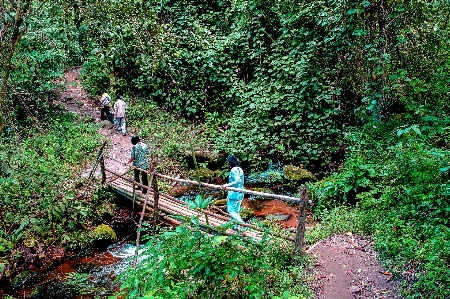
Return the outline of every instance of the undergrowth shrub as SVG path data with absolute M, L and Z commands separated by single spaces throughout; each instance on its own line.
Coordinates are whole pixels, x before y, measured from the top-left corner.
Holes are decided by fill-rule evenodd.
M 130 268 L 119 277 L 122 282 L 121 291 L 117 298 L 124 296 L 128 298 L 272 298 L 288 298 L 310 298 L 303 281 L 305 277 L 303 271 L 299 267 L 304 261 L 298 257 L 291 255 L 291 246 L 265 236 L 262 241 L 258 242 L 237 235 L 229 236 L 211 236 L 203 233 L 199 230 L 193 231 L 184 225 L 180 225 L 173 231 L 166 232 L 155 236 L 149 236 L 135 268 Z
M 32 128 L 28 133 L 28 137 L 19 142 L 4 143 L 0 145 L 1 166 L 0 175 L 0 230 L 0 237 L 14 245 L 10 250 L 24 242 L 30 247 L 36 246 L 40 241 L 47 245 L 54 242 L 62 241 L 63 235 L 75 229 L 89 217 L 95 217 L 94 208 L 83 201 L 75 200 L 77 180 L 77 164 L 81 164 L 91 158 L 100 144 L 100 139 L 97 134 L 97 127 L 93 124 L 77 121 L 72 115 L 62 114 L 47 120 L 46 131 L 42 133 Z

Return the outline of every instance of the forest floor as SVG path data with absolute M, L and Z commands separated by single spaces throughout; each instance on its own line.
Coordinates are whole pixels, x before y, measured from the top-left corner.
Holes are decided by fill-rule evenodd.
M 365 237 L 348 234 L 338 235 L 322 241 L 309 247 L 306 252 L 314 258 L 312 274 L 313 278 L 312 285 L 316 299 L 392 299 L 397 298 L 397 284 L 390 273 L 384 270 L 373 249 L 373 242 Z M 84 117 L 93 118 L 101 125 L 99 133 L 110 140 L 110 144 L 105 150 L 106 154 L 115 160 L 108 159 L 106 167 L 123 174 L 127 169 L 127 165 L 116 161 L 128 161 L 132 145 L 130 141 L 131 133 L 125 136 L 116 132 L 115 127 L 109 125 L 108 121 L 100 121 L 100 102 L 99 98 L 92 100 L 83 89 L 80 80 L 80 68 L 74 68 L 65 73 L 66 85 L 66 90 L 60 93 L 59 103 L 68 110 Z M 281 223 L 286 228 L 295 228 L 298 221 L 298 208 L 279 201 L 275 200 L 263 203 L 256 211 L 254 215 L 261 216 L 268 214 L 287 214 L 291 216 L 288 221 Z M 252 206 L 251 202 L 244 200 L 243 206 Z M 308 216 L 308 222 L 313 221 Z

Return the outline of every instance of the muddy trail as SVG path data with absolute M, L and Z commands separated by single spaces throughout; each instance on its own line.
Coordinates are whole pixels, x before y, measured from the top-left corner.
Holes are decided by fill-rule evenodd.
M 309 247 L 307 253 L 314 257 L 313 278 L 312 286 L 316 299 L 391 299 L 398 298 L 396 281 L 392 278 L 392 274 L 384 270 L 373 249 L 372 241 L 363 237 L 347 233 L 324 240 Z M 119 161 L 128 161 L 132 146 L 130 141 L 133 131 L 124 136 L 116 132 L 115 127 L 111 127 L 107 121 L 100 121 L 100 106 L 99 99 L 91 99 L 83 89 L 80 80 L 80 68 L 73 68 L 65 73 L 66 85 L 66 90 L 60 93 L 59 101 L 66 109 L 81 116 L 93 118 L 100 126 L 99 133 L 109 139 L 110 143 L 105 150 L 106 154 Z M 284 228 L 295 228 L 298 221 L 298 208 L 281 201 L 274 200 L 263 204 L 255 215 L 262 216 L 271 213 L 289 214 L 291 218 L 283 223 Z M 106 167 L 119 173 L 126 171 L 126 166 L 109 158 Z M 251 202 L 244 200 L 243 206 L 252 206 Z M 88 175 L 89 169 L 84 175 Z

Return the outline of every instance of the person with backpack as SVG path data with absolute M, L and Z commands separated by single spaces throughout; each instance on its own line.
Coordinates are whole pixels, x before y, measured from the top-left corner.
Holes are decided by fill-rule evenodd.
M 110 111 L 111 102 L 111 98 L 108 93 L 107 94 L 105 90 L 102 90 L 101 103 L 102 108 L 101 109 L 101 114 L 100 119 L 103 120 L 108 120 L 112 123 L 114 123 Z
M 124 137 L 126 135 L 126 131 L 125 116 L 127 106 L 126 103 L 122 100 L 120 95 L 116 95 L 116 101 L 114 105 L 114 113 L 115 119 L 117 123 L 117 131 L 121 133 Z
M 149 165 L 147 157 L 149 153 L 148 147 L 145 143 L 141 142 L 139 136 L 136 135 L 131 137 L 131 142 L 133 146 L 131 152 L 131 157 L 127 163 L 133 163 L 132 165 L 135 167 L 134 172 L 134 181 L 140 184 L 140 174 L 142 174 L 142 183 L 144 186 L 148 186 L 148 176 L 147 172 L 143 172 L 140 170 L 145 170 L 149 168 Z M 143 195 L 147 193 L 147 190 L 145 187 L 142 191 Z M 141 187 L 137 186 L 136 190 L 141 190 Z
M 241 168 L 235 155 L 230 154 L 227 159 L 228 167 L 231 168 L 229 176 L 229 183 L 222 185 L 222 189 L 225 189 L 227 187 L 232 187 L 236 188 L 243 189 L 244 181 L 244 174 L 242 168 Z M 227 200 L 227 211 L 230 215 L 232 219 L 239 223 L 244 223 L 240 215 L 240 207 L 245 194 L 235 191 L 228 191 Z M 237 225 L 235 225 L 235 229 L 237 229 Z

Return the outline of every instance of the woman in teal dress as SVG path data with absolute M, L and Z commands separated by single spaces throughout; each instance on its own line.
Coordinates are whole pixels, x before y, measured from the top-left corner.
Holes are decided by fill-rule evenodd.
M 222 186 L 222 188 L 229 187 L 243 189 L 244 181 L 244 174 L 242 169 L 239 164 L 235 155 L 230 155 L 227 159 L 229 168 L 231 168 L 229 176 L 229 183 Z M 240 215 L 240 208 L 242 201 L 244 197 L 244 193 L 239 192 L 235 191 L 228 191 L 227 202 L 227 210 L 230 215 L 232 219 L 239 223 L 244 223 Z

